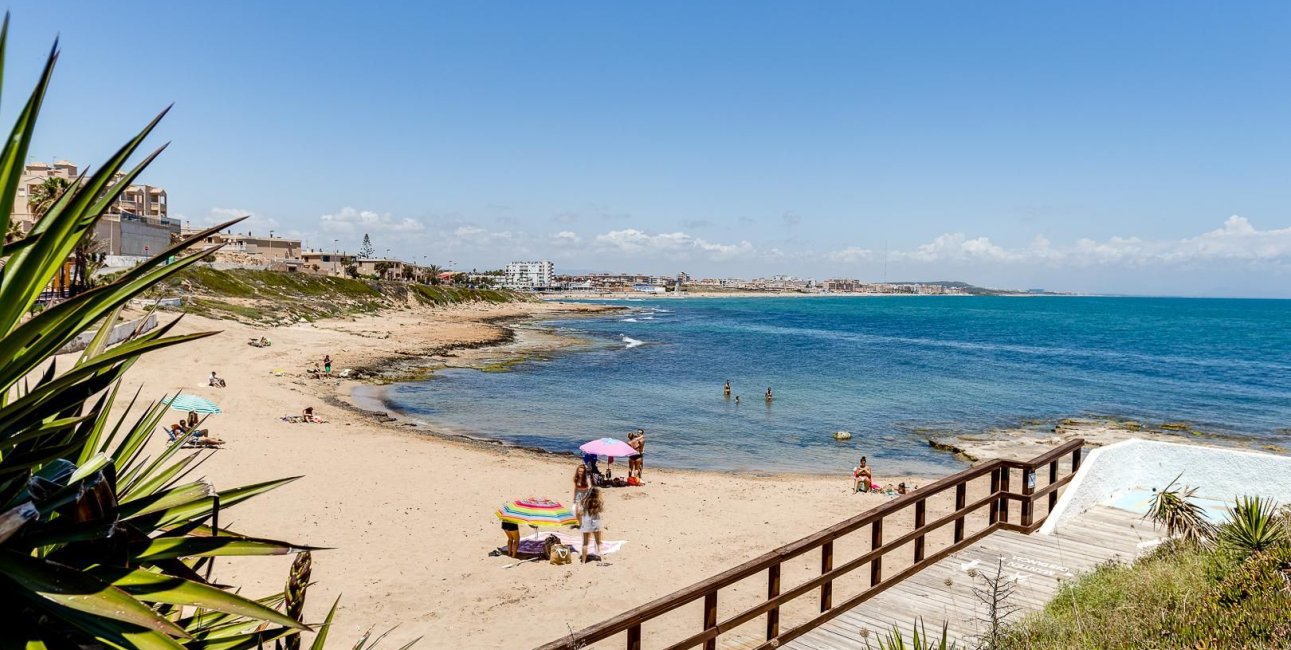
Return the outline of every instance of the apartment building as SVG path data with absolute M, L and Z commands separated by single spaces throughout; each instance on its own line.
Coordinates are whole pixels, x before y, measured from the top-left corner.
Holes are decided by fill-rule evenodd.
M 513 289 L 532 290 L 545 290 L 553 287 L 554 263 L 550 261 L 536 261 L 534 262 L 512 262 L 505 267 L 503 277 L 503 286 Z
M 150 256 L 163 250 L 171 243 L 172 235 L 180 232 L 180 223 L 168 217 L 167 191 L 159 187 L 139 184 L 127 186 L 96 226 L 95 234 L 104 254 L 111 256 Z M 70 185 L 77 177 L 80 171 L 73 162 L 61 160 L 53 163 L 35 162 L 26 165 L 22 174 L 10 218 L 18 223 L 24 232 L 30 231 L 37 218 L 32 201 L 39 193 L 39 188 L 51 178 L 61 179 Z M 118 174 L 116 180 L 123 178 L 124 174 Z

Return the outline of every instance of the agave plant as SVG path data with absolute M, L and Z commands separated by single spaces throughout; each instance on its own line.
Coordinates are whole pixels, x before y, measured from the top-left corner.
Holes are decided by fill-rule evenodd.
M 130 169 L 125 166 L 161 118 L 164 111 L 93 173 L 72 180 L 30 232 L 0 247 L 0 646 L 36 648 L 251 648 L 309 630 L 299 617 L 305 583 L 256 601 L 211 581 L 213 557 L 241 555 L 281 555 L 309 549 L 301 545 L 240 535 L 219 526 L 221 511 L 293 480 L 289 478 L 230 489 L 218 489 L 204 480 L 189 478 L 204 458 L 173 444 L 153 457 L 145 456 L 145 444 L 167 408 L 161 400 L 145 406 L 136 392 L 126 409 L 113 414 L 121 377 L 143 354 L 214 334 L 172 334 L 173 321 L 109 349 L 105 338 L 126 302 L 162 280 L 207 257 L 214 249 L 165 262 L 197 241 L 234 223 L 223 224 L 176 244 L 111 281 L 31 315 L 40 293 L 117 197 L 162 150 L 155 150 Z M 0 214 L 9 216 L 40 109 L 58 57 L 56 43 L 0 154 Z M 70 341 L 98 324 L 98 333 L 79 358 L 56 365 L 55 355 Z M 8 15 L 0 32 L 0 62 L 7 42 Z M 290 597 L 290 615 L 278 609 Z
M 1278 508 L 1275 502 L 1255 496 L 1245 496 L 1237 499 L 1232 507 L 1228 508 L 1229 521 L 1219 527 L 1218 538 L 1223 548 L 1244 557 L 1269 550 L 1287 540 L 1288 534 L 1284 519 L 1278 515 Z
M 1144 516 L 1158 526 L 1164 527 L 1168 537 L 1200 544 L 1206 546 L 1214 539 L 1214 527 L 1206 518 L 1204 509 L 1193 500 L 1197 488 L 1176 487 L 1179 475 L 1164 488 L 1155 492 L 1150 501 L 1147 512 Z
M 918 618 L 912 626 L 911 638 L 908 643 L 898 627 L 894 624 L 891 630 L 878 640 L 878 650 L 956 650 L 957 644 L 949 641 L 948 632 L 948 623 L 943 622 L 940 638 L 934 638 L 927 633 L 922 618 Z M 867 637 L 866 642 L 867 650 L 871 647 Z

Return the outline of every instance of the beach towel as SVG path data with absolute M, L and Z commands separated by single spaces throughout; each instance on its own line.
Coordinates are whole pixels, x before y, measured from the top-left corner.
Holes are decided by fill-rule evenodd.
M 619 551 L 623 545 L 627 543 L 625 540 L 614 541 L 604 540 L 598 547 L 595 542 L 594 537 L 588 541 L 592 549 L 596 550 L 599 555 L 603 556 Z M 578 533 L 567 533 L 560 532 L 556 533 L 548 533 L 549 535 L 553 534 L 559 539 L 562 544 L 572 547 L 575 552 L 582 554 L 582 535 Z

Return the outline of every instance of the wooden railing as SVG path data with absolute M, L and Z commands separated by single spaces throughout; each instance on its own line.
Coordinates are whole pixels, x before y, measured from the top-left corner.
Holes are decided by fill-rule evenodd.
M 1027 462 L 995 460 L 964 470 L 695 584 L 539 647 L 537 650 L 575 650 L 624 633 L 628 650 L 641 650 L 643 624 L 698 601 L 704 601 L 701 630 L 667 646 L 667 650 L 682 650 L 702 645 L 705 650 L 715 650 L 719 635 L 765 615 L 765 642 L 755 647 L 768 650 L 794 639 L 866 601 L 921 570 L 1001 529 L 1029 533 L 1039 528 L 1057 501 L 1058 489 L 1070 481 L 1080 466 L 1084 441 L 1078 438 Z M 758 604 L 718 621 L 718 598 L 720 590 L 765 571 L 767 597 Z M 786 590 L 781 587 L 781 564 L 816 549 L 820 550 L 820 574 Z M 819 588 L 819 613 L 795 627 L 780 630 L 781 607 Z M 868 527 L 870 534 L 870 551 L 834 566 L 834 541 Z M 869 569 L 869 587 L 839 603 L 833 603 L 833 582 L 865 566 Z M 930 522 L 926 520 L 928 499 L 954 489 L 954 511 Z M 910 543 L 914 550 L 911 564 L 884 579 L 884 557 Z M 889 541 L 884 539 L 884 522 L 913 509 L 913 529 Z M 953 524 L 952 543 L 928 555 L 926 542 L 928 534 Z M 991 484 L 986 495 L 967 503 L 970 482 L 989 475 Z M 983 508 L 989 509 L 985 528 L 967 534 L 965 518 Z M 1012 501 L 1020 502 L 1018 523 L 1010 522 Z M 1060 476 L 1060 461 L 1070 456 L 1070 472 Z M 1022 489 L 1014 491 L 1011 481 L 1017 469 Z M 1037 489 L 1040 471 L 1047 470 L 1047 484 Z M 1035 504 L 1043 499 L 1047 506 L 1037 519 Z

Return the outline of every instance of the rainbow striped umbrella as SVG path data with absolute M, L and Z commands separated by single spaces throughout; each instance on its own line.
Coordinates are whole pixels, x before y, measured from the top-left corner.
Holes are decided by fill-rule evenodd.
M 577 524 L 578 520 L 568 508 L 557 502 L 548 499 L 538 498 L 530 498 L 510 501 L 506 503 L 494 513 L 501 521 L 518 524 L 524 524 L 535 528 L 540 526 L 557 527 Z

